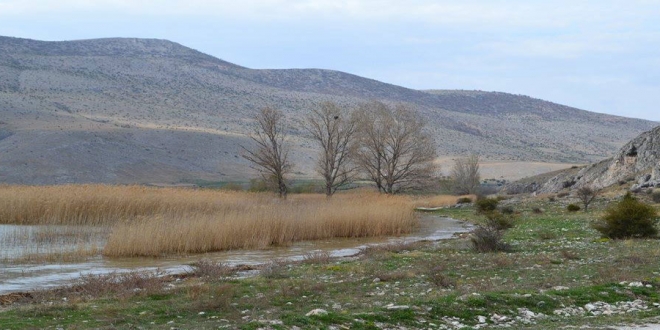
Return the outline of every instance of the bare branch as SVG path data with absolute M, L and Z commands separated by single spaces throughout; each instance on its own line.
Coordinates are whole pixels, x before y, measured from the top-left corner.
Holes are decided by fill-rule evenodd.
M 244 151 L 242 157 L 251 162 L 254 169 L 258 171 L 264 180 L 275 186 L 280 197 L 285 198 L 287 194 L 286 176 L 290 171 L 292 166 L 288 159 L 288 155 L 290 148 L 286 141 L 286 133 L 284 129 L 283 118 L 283 114 L 278 110 L 267 107 L 262 109 L 256 114 L 254 118 L 256 122 L 254 130 L 250 137 L 256 146 L 253 150 L 240 146 Z
M 331 102 L 325 102 L 317 109 L 313 110 L 311 114 L 306 118 L 307 130 L 320 147 L 321 151 L 318 159 L 317 168 L 318 173 L 324 178 L 326 195 L 330 196 L 335 193 L 338 188 L 353 181 L 356 173 L 356 168 L 351 161 L 351 155 L 354 149 L 354 138 L 356 130 L 356 122 L 355 118 L 346 112 L 341 110 L 337 105 Z
M 379 102 L 375 102 L 368 104 L 362 105 L 358 111 L 358 135 L 360 144 L 357 153 L 357 161 L 362 169 L 376 185 L 379 191 L 391 194 L 404 190 L 419 188 L 429 183 L 435 175 L 436 167 L 433 162 L 436 157 L 436 149 L 432 138 L 424 130 L 424 121 L 412 110 L 402 105 L 391 107 Z
M 460 195 L 477 194 L 480 186 L 479 156 L 475 154 L 464 158 L 459 158 L 455 160 L 454 166 L 452 169 L 451 176 L 453 180 L 452 189 L 454 193 Z

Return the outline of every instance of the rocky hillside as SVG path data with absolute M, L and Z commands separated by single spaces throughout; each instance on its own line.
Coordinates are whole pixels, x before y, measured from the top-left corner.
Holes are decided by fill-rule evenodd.
M 439 154 L 447 156 L 479 152 L 485 159 L 515 161 L 558 162 L 589 162 L 605 158 L 631 138 L 657 124 L 648 121 L 598 114 L 527 97 L 502 93 L 459 91 L 422 91 L 409 89 L 337 71 L 310 69 L 282 70 L 255 70 L 229 63 L 169 41 L 144 39 L 107 39 L 55 42 L 0 37 L 0 182 L 14 183 L 117 182 L 123 183 L 245 179 L 252 175 L 240 155 L 240 145 L 250 144 L 246 137 L 254 111 L 264 106 L 274 106 L 284 111 L 290 124 L 297 175 L 310 177 L 315 154 L 300 125 L 301 118 L 320 102 L 330 100 L 347 107 L 372 100 L 406 104 L 418 110 L 426 119 L 438 143 Z
M 584 186 L 588 186 L 599 189 L 616 184 L 623 184 L 634 180 L 631 191 L 639 191 L 645 188 L 660 187 L 660 126 L 643 133 L 627 143 L 612 157 L 597 163 L 579 169 L 573 169 L 557 172 L 552 175 L 539 176 L 510 184 L 506 189 L 510 193 L 527 192 L 552 193 L 567 188 L 578 188 Z

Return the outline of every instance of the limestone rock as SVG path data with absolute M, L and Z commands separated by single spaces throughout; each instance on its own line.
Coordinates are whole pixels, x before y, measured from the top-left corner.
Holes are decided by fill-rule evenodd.
M 615 184 L 629 182 L 635 180 L 636 184 L 632 186 L 632 191 L 640 191 L 645 188 L 660 187 L 660 126 L 642 134 L 629 142 L 620 149 L 614 157 L 605 160 L 588 166 L 580 170 L 577 174 L 568 171 L 560 173 L 539 185 L 534 191 L 538 193 L 555 193 L 565 188 L 575 189 L 585 186 L 590 186 L 597 189 L 607 187 Z
M 326 310 L 322 309 L 314 309 L 312 310 L 306 314 L 307 317 L 312 316 L 320 316 L 328 314 L 328 313 Z

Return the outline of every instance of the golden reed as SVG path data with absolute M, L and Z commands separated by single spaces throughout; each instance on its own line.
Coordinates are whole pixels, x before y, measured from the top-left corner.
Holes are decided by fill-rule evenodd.
M 426 198 L 414 198 L 407 196 L 387 196 L 364 190 L 337 194 L 331 198 L 314 194 L 292 195 L 286 200 L 277 199 L 272 194 L 181 188 L 161 188 L 136 186 L 73 185 L 57 186 L 0 186 L 0 224 L 45 225 L 65 225 L 107 227 L 109 233 L 102 253 L 107 256 L 159 256 L 169 254 L 198 253 L 233 249 L 264 248 L 273 245 L 285 245 L 297 241 L 323 239 L 338 237 L 368 237 L 407 234 L 418 225 L 414 213 L 414 206 L 440 206 L 456 203 L 456 196 L 438 196 Z

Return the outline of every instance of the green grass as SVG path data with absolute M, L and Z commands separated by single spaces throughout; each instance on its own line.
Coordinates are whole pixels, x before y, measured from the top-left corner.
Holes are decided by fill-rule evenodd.
M 478 324 L 478 316 L 486 317 L 489 324 L 494 313 L 514 320 L 525 310 L 546 315 L 534 320 L 534 324 L 514 323 L 513 328 L 555 329 L 566 326 L 592 326 L 635 323 L 660 318 L 660 308 L 652 306 L 660 301 L 660 240 L 602 240 L 591 224 L 602 212 L 607 203 L 596 203 L 592 212 L 569 213 L 561 203 L 537 200 L 513 205 L 517 213 L 516 226 L 507 232 L 505 240 L 514 247 L 513 252 L 479 254 L 471 250 L 466 238 L 420 244 L 413 249 L 373 251 L 359 258 L 335 260 L 328 264 L 298 263 L 282 267 L 284 276 L 205 280 L 193 277 L 177 282 L 168 282 L 154 292 L 139 292 L 116 299 L 112 296 L 82 297 L 73 292 L 62 291 L 56 295 L 43 295 L 36 303 L 8 307 L 0 312 L 0 329 L 47 328 L 190 328 L 289 329 L 295 326 L 304 329 L 326 329 L 332 327 L 371 329 L 400 326 L 412 329 L 424 329 L 457 321 L 469 328 Z M 567 307 L 581 307 L 588 303 L 600 302 L 613 303 L 643 300 L 649 309 L 636 312 L 605 316 L 577 315 L 568 317 L 555 315 L 554 311 Z M 483 219 L 469 209 L 443 209 L 438 214 L 478 222 Z M 309 311 L 318 308 L 326 310 L 326 315 L 306 316 Z M 631 287 L 623 282 L 642 281 L 651 287 Z M 544 208 L 543 214 L 532 213 L 534 207 Z M 438 285 L 438 277 L 446 280 L 447 286 Z M 390 306 L 405 306 L 409 308 L 398 309 Z

